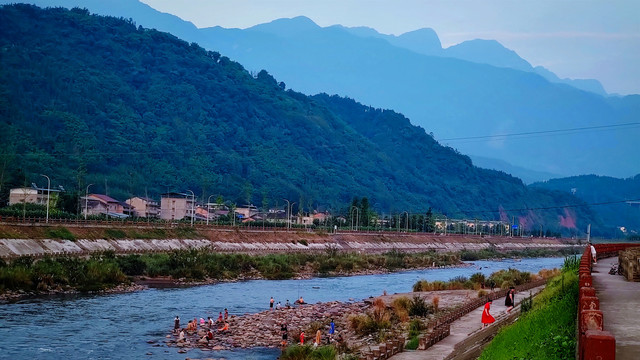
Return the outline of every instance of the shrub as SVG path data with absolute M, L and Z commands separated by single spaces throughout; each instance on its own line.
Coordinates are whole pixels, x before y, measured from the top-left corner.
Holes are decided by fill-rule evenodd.
M 308 246 L 308 244 L 307 240 L 303 239 L 302 239 L 297 242 L 305 246 Z
M 422 323 L 419 319 L 415 319 L 410 322 L 409 327 L 409 336 L 412 337 L 418 336 L 420 333 L 424 328 L 423 324 Z
M 411 350 L 415 350 L 418 348 L 419 344 L 419 338 L 416 336 L 410 338 L 405 347 L 405 349 Z
M 303 346 L 295 345 L 291 345 L 284 349 L 279 359 L 286 360 L 307 360 L 312 352 L 312 347 L 307 345 Z
M 409 306 L 409 316 L 417 316 L 424 317 L 428 315 L 433 312 L 433 309 L 426 303 L 425 299 L 419 296 L 414 296 Z
M 393 299 L 392 307 L 397 318 L 402 322 L 408 321 L 409 317 L 408 309 L 411 301 L 408 297 L 404 296 Z
M 125 256 L 122 256 L 115 258 L 119 266 L 126 275 L 133 276 L 142 275 L 145 273 L 147 266 L 145 262 L 140 255 L 129 255 Z
M 479 290 L 477 294 L 478 296 L 478 298 L 482 298 L 486 296 L 487 296 L 488 292 L 482 289 L 480 290 Z
M 438 312 L 440 297 L 438 296 L 434 296 L 432 300 L 433 310 L 434 308 L 434 313 L 436 313 Z
M 332 346 L 321 346 L 313 350 L 309 357 L 309 359 L 316 360 L 335 360 L 337 355 L 337 353 L 336 349 Z
M 470 280 L 472 282 L 484 286 L 486 279 L 485 275 L 479 272 L 478 272 L 471 275 Z

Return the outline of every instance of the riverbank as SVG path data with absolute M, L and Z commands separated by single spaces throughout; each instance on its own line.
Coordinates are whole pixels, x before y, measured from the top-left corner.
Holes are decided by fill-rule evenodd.
M 80 292 L 94 293 L 134 284 L 158 287 L 189 286 L 217 283 L 223 281 L 237 281 L 261 279 L 302 279 L 320 276 L 347 276 L 380 274 L 404 270 L 436 268 L 453 265 L 462 266 L 461 257 L 475 259 L 480 258 L 510 256 L 536 256 L 562 255 L 558 252 L 533 250 L 513 251 L 502 253 L 493 248 L 474 252 L 467 250 L 457 253 L 430 251 L 418 253 L 394 250 L 381 254 L 339 252 L 335 249 L 319 253 L 300 253 L 256 255 L 219 253 L 208 249 L 174 250 L 167 253 L 117 255 L 111 251 L 96 253 L 87 259 L 80 257 L 47 257 L 40 259 L 24 256 L 12 260 L 7 264 L 0 259 L 0 301 L 13 301 L 38 294 L 47 295 L 59 293 Z

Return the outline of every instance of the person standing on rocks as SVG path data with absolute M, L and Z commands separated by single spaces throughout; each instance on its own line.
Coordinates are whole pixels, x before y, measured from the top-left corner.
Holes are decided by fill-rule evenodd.
M 273 310 L 274 304 L 274 299 L 272 296 L 270 299 L 269 307 L 270 305 L 270 310 Z
M 224 311 L 224 321 L 227 322 L 229 315 L 227 308 L 225 308 Z
M 300 344 L 301 346 L 304 345 L 304 339 L 305 335 L 304 331 L 301 331 L 300 336 Z
M 329 333 L 330 336 L 333 336 L 335 332 L 335 325 L 333 319 L 331 319 Z
M 176 332 L 177 333 L 180 328 L 180 320 L 179 316 L 176 316 L 175 320 L 174 318 L 174 332 Z
M 287 298 L 285 305 L 286 308 L 289 309 L 291 308 L 291 305 L 288 299 Z
M 287 344 L 288 336 L 288 331 L 286 322 L 283 322 L 281 326 L 282 337 L 282 341 L 281 344 L 284 348 Z

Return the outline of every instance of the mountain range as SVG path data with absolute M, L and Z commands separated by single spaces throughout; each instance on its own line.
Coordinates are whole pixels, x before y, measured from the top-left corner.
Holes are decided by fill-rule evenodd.
M 350 97 L 376 108 L 388 108 L 404 113 L 414 124 L 422 127 L 439 141 L 469 155 L 501 161 L 493 161 L 492 168 L 509 171 L 520 168 L 539 174 L 549 173 L 564 176 L 591 173 L 625 178 L 640 173 L 640 154 L 635 143 L 640 127 L 637 121 L 640 96 L 608 97 L 598 81 L 561 79 L 543 67 L 534 67 L 515 53 L 493 40 L 472 40 L 444 49 L 433 29 L 421 29 L 397 36 L 381 34 L 370 28 L 349 28 L 338 25 L 322 28 L 307 18 L 280 19 L 243 30 L 217 27 L 199 29 L 175 16 L 159 12 L 136 0 L 115 0 L 107 3 L 93 0 L 40 0 L 31 2 L 44 6 L 82 6 L 96 13 L 126 17 L 141 25 L 169 32 L 181 38 L 226 55 L 254 73 L 264 69 L 291 88 L 307 94 L 326 93 Z
M 34 6 L 16 5 L 0 7 L 0 50 L 0 144 L 0 191 L 6 195 L 8 188 L 28 183 L 43 173 L 68 190 L 83 194 L 88 183 L 94 191 L 120 198 L 146 193 L 153 196 L 163 192 L 192 190 L 203 200 L 215 194 L 236 203 L 257 203 L 265 207 L 283 203 L 283 197 L 294 201 L 303 209 L 343 209 L 355 197 L 368 197 L 372 208 L 380 212 L 424 212 L 430 207 L 446 216 L 509 220 L 514 219 L 525 228 L 543 227 L 576 234 L 592 223 L 596 229 L 604 226 L 583 201 L 568 193 L 527 187 L 520 180 L 506 173 L 474 167 L 470 159 L 451 148 L 441 146 L 435 139 L 398 112 L 365 105 L 348 98 L 324 94 L 309 96 L 292 90 L 264 70 L 252 74 L 240 64 L 219 53 L 179 39 L 172 35 L 138 26 L 131 20 L 91 15 L 87 10 L 41 9 Z

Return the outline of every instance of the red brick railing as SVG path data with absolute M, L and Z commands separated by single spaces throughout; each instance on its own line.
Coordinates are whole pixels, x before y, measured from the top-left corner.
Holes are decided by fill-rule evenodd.
M 590 246 L 586 246 L 581 259 L 579 270 L 579 283 L 580 289 L 578 303 L 578 337 L 577 341 L 578 351 L 578 360 L 593 360 L 600 359 L 615 360 L 615 353 L 616 341 L 614 336 L 603 328 L 603 315 L 599 308 L 600 303 L 593 285 L 592 270 L 592 258 Z M 618 252 L 627 248 L 638 246 L 638 244 L 619 243 L 617 244 L 595 244 L 597 259 L 618 256 Z

